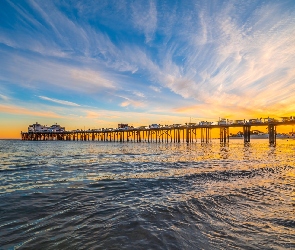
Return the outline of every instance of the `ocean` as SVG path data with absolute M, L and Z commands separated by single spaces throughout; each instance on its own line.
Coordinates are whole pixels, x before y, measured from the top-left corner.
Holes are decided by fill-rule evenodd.
M 124 143 L 81 141 L 36 141 L 0 140 L 0 249 L 167 249 L 295 249 L 295 140 L 278 140 L 276 148 L 269 146 L 267 140 L 252 140 L 250 145 L 245 146 L 242 140 L 233 140 L 227 145 L 220 145 L 217 140 L 209 144 L 193 143 Z

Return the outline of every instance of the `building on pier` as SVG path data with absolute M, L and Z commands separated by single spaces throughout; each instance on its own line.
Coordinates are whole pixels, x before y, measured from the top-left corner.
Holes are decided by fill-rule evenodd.
M 118 123 L 118 128 L 119 130 L 124 129 L 128 129 L 129 128 L 128 124 L 126 124 L 120 123 L 119 125 Z
M 234 120 L 233 124 L 244 124 L 245 122 L 245 120 Z
M 218 122 L 218 125 L 227 125 L 227 119 L 223 118 L 220 118 Z
M 150 125 L 149 126 L 150 129 L 160 128 L 162 126 L 159 124 L 152 124 Z
M 62 127 L 56 123 L 56 124 L 50 126 L 50 127 L 46 125 L 45 126 L 40 124 L 37 121 L 35 124 L 29 125 L 28 130 L 29 133 L 40 132 L 62 132 L 66 131 L 65 128 L 66 127 Z

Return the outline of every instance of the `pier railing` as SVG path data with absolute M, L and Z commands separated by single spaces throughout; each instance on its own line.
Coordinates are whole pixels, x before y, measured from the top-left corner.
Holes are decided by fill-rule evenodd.
M 229 128 L 243 127 L 243 138 L 245 143 L 250 143 L 251 127 L 267 127 L 269 136 L 268 135 L 270 145 L 276 145 L 276 127 L 279 126 L 294 125 L 295 121 L 274 122 L 256 122 L 252 123 L 246 122 L 242 124 L 225 124 L 213 125 L 209 124 L 203 125 L 198 125 L 166 126 L 159 128 L 142 128 L 138 129 L 134 128 L 124 129 L 107 129 L 103 130 L 99 129 L 87 130 L 81 130 L 57 132 L 21 132 L 21 136 L 22 140 L 32 140 L 36 141 L 54 140 L 77 141 L 87 141 L 132 142 L 172 142 L 177 143 L 184 142 L 191 143 L 199 141 L 202 143 L 208 143 L 212 141 L 212 129 L 220 129 L 220 143 L 228 143 L 230 138 Z

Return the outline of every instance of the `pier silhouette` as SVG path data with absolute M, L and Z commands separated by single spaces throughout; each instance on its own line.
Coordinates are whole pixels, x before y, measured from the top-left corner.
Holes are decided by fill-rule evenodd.
M 230 128 L 237 128 L 239 127 L 243 129 L 243 133 L 241 137 L 244 139 L 244 143 L 250 143 L 251 127 L 267 127 L 268 131 L 269 145 L 276 145 L 277 134 L 275 129 L 279 126 L 295 125 L 295 118 L 291 117 L 290 119 L 284 118 L 280 121 L 270 118 L 264 118 L 264 122 L 260 119 L 251 119 L 247 121 L 243 120 L 237 120 L 233 122 L 223 119 L 216 124 L 209 122 L 201 122 L 198 124 L 192 123 L 188 123 L 184 125 L 178 124 L 161 126 L 157 127 L 153 126 L 147 127 L 143 126 L 138 128 L 128 127 L 121 127 L 114 129 L 98 129 L 63 131 L 49 131 L 51 132 L 37 131 L 21 132 L 21 139 L 25 140 L 44 141 L 48 140 L 75 141 L 87 141 L 120 142 L 169 142 L 178 143 L 182 142 L 191 143 L 199 141 L 202 143 L 210 143 L 212 140 L 212 129 L 219 129 L 219 139 L 221 144 L 229 143 L 231 137 L 229 132 Z

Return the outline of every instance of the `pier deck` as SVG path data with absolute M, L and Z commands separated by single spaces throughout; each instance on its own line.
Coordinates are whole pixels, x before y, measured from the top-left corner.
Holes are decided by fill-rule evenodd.
M 295 120 L 290 121 L 277 122 L 256 122 L 252 123 L 248 122 L 236 124 L 205 125 L 195 125 L 167 126 L 159 128 L 142 128 L 138 129 L 134 128 L 130 129 L 120 129 L 104 130 L 98 129 L 78 131 L 50 132 L 21 132 L 21 136 L 22 140 L 54 140 L 77 141 L 98 141 L 121 142 L 172 142 L 176 143 L 183 142 L 191 143 L 200 140 L 201 143 L 209 143 L 212 139 L 212 129 L 220 129 L 220 143 L 228 143 L 230 138 L 229 133 L 229 128 L 243 128 L 243 137 L 245 144 L 250 142 L 251 127 L 268 127 L 269 141 L 271 145 L 276 145 L 276 127 L 278 126 L 295 125 Z

